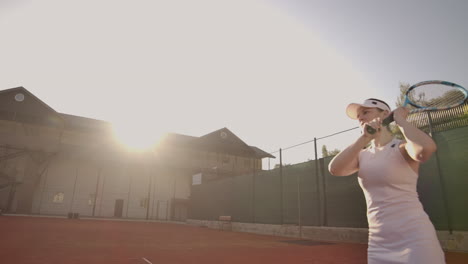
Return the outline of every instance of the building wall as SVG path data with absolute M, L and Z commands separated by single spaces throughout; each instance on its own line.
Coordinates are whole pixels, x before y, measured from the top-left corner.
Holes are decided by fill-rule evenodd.
M 51 160 L 41 179 L 39 186 L 35 191 L 32 212 L 34 214 L 65 215 L 71 210 L 72 201 L 74 200 L 73 193 L 75 180 L 77 180 L 78 162 L 71 160 L 67 160 L 60 156 L 58 156 Z M 55 197 L 63 193 L 63 197 Z
M 249 157 L 237 156 L 229 154 L 185 149 L 179 148 L 164 148 L 160 154 L 162 158 L 161 159 L 172 166 L 191 169 L 195 172 L 216 168 L 222 171 L 238 174 L 250 173 L 254 170 L 262 170 L 262 164 L 261 159 L 257 159 Z
M 2 157 L 19 151 L 5 147 L 25 148 L 28 152 L 16 157 L 0 160 L 0 172 L 13 177 L 23 183 L 15 188 L 7 187 L 0 190 L 0 208 L 6 209 L 10 194 L 14 193 L 9 212 L 32 214 L 57 215 L 66 215 L 71 212 L 78 213 L 82 216 L 107 217 L 114 217 L 117 200 L 122 200 L 122 217 L 128 218 L 169 220 L 173 217 L 184 218 L 188 209 L 185 201 L 189 200 L 193 174 L 197 173 L 204 169 L 218 168 L 219 170 L 235 173 L 250 173 L 253 169 L 254 163 L 261 164 L 259 160 L 225 154 L 178 148 L 167 148 L 155 153 L 140 154 L 126 152 L 115 146 L 108 148 L 114 143 L 109 135 L 69 130 L 59 127 L 55 128 L 1 120 L 0 125 L 0 153 Z
M 151 208 L 153 203 L 153 197 L 157 197 L 161 201 L 171 200 L 168 194 L 160 193 L 155 188 L 156 184 L 151 181 L 157 181 L 158 176 L 150 166 L 143 164 L 128 164 L 117 162 L 100 165 L 92 161 L 80 160 L 71 160 L 66 158 L 59 157 L 51 162 L 43 177 L 39 186 L 36 190 L 32 212 L 40 214 L 65 215 L 69 212 L 79 213 L 81 216 L 114 217 L 116 200 L 123 200 L 122 217 L 129 218 L 146 218 L 147 213 L 151 214 L 151 209 L 147 211 L 148 203 Z M 53 199 L 61 193 L 63 194 L 63 201 Z M 148 201 L 148 194 L 151 195 Z

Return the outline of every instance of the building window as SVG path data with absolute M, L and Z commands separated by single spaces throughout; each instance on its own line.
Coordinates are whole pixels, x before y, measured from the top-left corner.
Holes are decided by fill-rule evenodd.
M 64 193 L 62 192 L 58 192 L 60 193 L 56 193 L 54 196 L 53 201 L 55 203 L 63 203 L 64 197 Z

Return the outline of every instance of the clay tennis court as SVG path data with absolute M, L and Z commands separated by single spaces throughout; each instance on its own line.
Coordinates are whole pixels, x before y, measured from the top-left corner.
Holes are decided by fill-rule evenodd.
M 73 264 L 77 263 L 98 264 L 151 264 L 202 263 L 206 264 L 233 263 L 251 264 L 256 263 L 322 263 L 359 264 L 366 263 L 366 245 L 300 240 L 296 238 L 289 238 L 223 231 L 181 224 L 131 221 L 96 220 L 13 216 L 0 216 L 0 263 Z M 448 263 L 453 264 L 468 263 L 468 254 L 451 252 L 446 254 Z

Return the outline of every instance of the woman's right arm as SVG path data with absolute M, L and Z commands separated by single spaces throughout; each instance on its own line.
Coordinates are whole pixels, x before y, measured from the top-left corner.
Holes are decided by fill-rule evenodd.
M 358 171 L 359 167 L 358 157 L 361 150 L 367 146 L 367 144 L 373 139 L 365 135 L 360 136 L 355 142 L 342 151 L 337 155 L 333 158 L 329 165 L 329 171 L 332 175 L 337 176 L 348 176 Z

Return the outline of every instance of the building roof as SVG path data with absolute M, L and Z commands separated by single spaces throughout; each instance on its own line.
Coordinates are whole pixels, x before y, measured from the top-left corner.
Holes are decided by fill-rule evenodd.
M 67 129 L 73 130 L 77 130 L 90 133 L 111 133 L 112 129 L 111 123 L 105 121 L 62 113 L 57 112 L 23 87 L 17 87 L 0 91 L 0 119 L 9 120 L 13 120 L 28 123 L 38 123 L 50 125 L 62 126 Z M 188 136 L 174 133 L 170 133 L 165 136 L 162 141 L 164 145 L 184 147 L 206 151 L 231 154 L 246 157 L 263 158 L 267 157 L 274 158 L 271 154 L 265 152 L 259 148 L 248 145 L 228 129 L 225 127 L 220 129 L 199 137 Z
M 56 111 L 22 86 L 3 90 L 0 91 L 0 98 L 2 101 L 2 108 L 14 109 L 19 111 L 23 110 L 26 111 L 33 107 L 40 105 L 44 109 L 53 113 L 57 113 Z M 31 98 L 34 100 L 29 100 Z
M 64 121 L 59 114 L 53 109 L 23 87 L 17 87 L 0 91 L 0 119 L 29 123 L 42 124 L 54 126 L 59 126 L 63 125 Z
M 65 121 L 66 127 L 70 129 L 78 130 L 91 131 L 95 131 L 110 132 L 112 129 L 112 124 L 109 122 L 94 119 L 85 117 L 77 116 L 66 114 L 60 113 L 60 115 Z
M 224 153 L 248 157 L 261 158 L 267 158 L 265 157 L 275 158 L 270 154 L 265 152 L 257 147 L 253 147 L 248 145 L 228 129 L 227 128 L 223 128 L 209 133 L 200 137 L 195 137 L 171 133 L 166 136 L 162 142 L 163 145 L 167 145 L 191 148 L 204 151 Z
M 256 152 L 256 156 L 259 158 L 264 158 L 266 157 L 271 158 L 275 158 L 275 156 L 271 155 L 271 154 L 264 151 L 254 146 L 249 146 Z

